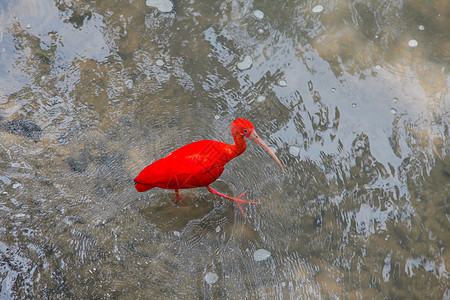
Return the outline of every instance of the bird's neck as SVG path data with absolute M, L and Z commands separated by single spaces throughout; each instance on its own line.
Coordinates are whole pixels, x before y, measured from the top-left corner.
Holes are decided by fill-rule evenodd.
M 242 154 L 246 149 L 246 142 L 244 136 L 232 131 L 232 135 L 235 143 L 236 144 L 232 145 L 233 151 L 234 156 L 236 157 Z

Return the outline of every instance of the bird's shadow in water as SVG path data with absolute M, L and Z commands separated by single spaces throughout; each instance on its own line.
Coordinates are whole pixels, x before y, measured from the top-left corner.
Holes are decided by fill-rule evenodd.
M 183 200 L 184 205 L 173 205 L 174 197 L 174 193 L 169 193 L 165 196 L 161 197 L 161 200 L 156 206 L 152 200 L 152 204 L 138 210 L 141 215 L 159 228 L 163 232 L 183 231 L 189 223 L 195 220 L 209 223 L 216 219 L 222 220 L 221 223 L 225 220 L 234 220 L 234 207 L 233 203 L 228 202 L 229 200 L 221 198 L 204 191 L 198 190 L 194 192 L 188 191 L 183 192 L 186 196 Z

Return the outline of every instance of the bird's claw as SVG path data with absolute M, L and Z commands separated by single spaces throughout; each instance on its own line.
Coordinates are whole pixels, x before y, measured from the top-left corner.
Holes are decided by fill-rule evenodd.
M 244 217 L 245 217 L 245 214 L 241 206 L 242 203 L 253 204 L 260 204 L 260 202 L 251 201 L 240 199 L 249 191 L 247 190 L 246 190 L 237 197 L 233 197 L 231 200 L 235 201 L 237 205 Z
M 237 197 L 233 197 L 225 195 L 219 192 L 208 185 L 209 186 L 206 186 L 208 190 L 209 191 L 214 194 L 231 200 L 235 202 L 238 206 L 240 210 L 244 217 L 245 217 L 245 214 L 241 206 L 242 203 L 253 204 L 260 204 L 260 202 L 256 202 L 252 201 L 244 200 L 242 198 L 247 192 L 247 190 L 246 190 L 241 194 Z
M 182 206 L 186 206 L 187 205 L 183 203 L 182 200 L 185 196 L 186 197 L 185 195 L 177 194 L 176 195 L 175 200 L 173 204 L 174 208 L 176 206 L 174 205 L 181 204 Z

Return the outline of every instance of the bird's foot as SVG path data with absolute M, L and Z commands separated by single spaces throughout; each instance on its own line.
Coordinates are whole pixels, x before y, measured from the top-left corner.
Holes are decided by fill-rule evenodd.
M 235 202 L 238 206 L 240 210 L 244 217 L 245 217 L 245 214 L 241 206 L 242 203 L 253 204 L 260 204 L 260 202 L 257 202 L 240 199 L 247 193 L 247 190 L 245 191 L 237 197 L 231 197 L 223 194 L 214 189 L 209 186 L 207 186 L 207 189 L 212 193 L 223 197 L 231 200 Z
M 178 203 L 182 205 L 182 206 L 186 206 L 182 201 L 183 198 L 187 196 L 185 195 L 180 194 L 178 190 L 175 190 L 175 200 L 173 204 L 174 207 L 177 203 Z
M 240 199 L 249 191 L 247 190 L 246 190 L 237 197 L 229 197 L 229 199 L 235 202 L 243 215 L 245 218 L 245 214 L 241 206 L 242 203 L 253 204 L 260 204 L 260 202 L 251 201 Z

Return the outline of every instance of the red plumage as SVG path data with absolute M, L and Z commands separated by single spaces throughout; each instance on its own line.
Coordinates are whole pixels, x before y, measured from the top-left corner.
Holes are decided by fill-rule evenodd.
M 155 187 L 166 189 L 186 189 L 206 186 L 217 180 L 224 170 L 224 166 L 232 157 L 227 154 L 227 144 L 210 140 L 204 140 L 191 143 L 176 150 L 165 157 L 153 163 L 145 168 L 135 179 L 136 185 L 136 189 L 140 192 L 148 190 Z

